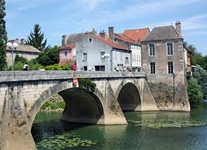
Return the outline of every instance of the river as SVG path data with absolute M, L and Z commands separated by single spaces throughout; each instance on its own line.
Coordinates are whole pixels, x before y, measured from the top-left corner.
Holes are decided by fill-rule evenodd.
M 191 112 L 128 112 L 124 113 L 127 120 L 148 121 L 147 124 L 138 125 L 138 124 L 129 123 L 128 125 L 111 125 L 107 126 L 97 125 L 75 124 L 60 121 L 61 112 L 39 112 L 37 115 L 32 127 L 32 134 L 37 146 L 38 150 L 50 150 L 60 149 L 64 150 L 68 149 L 75 150 L 203 150 L 207 149 L 207 104 L 204 103 L 198 107 L 191 110 Z M 183 121 L 188 123 L 205 123 L 197 126 L 179 127 L 173 125 L 177 123 L 183 122 Z M 171 127 L 165 127 L 159 128 L 147 126 L 148 123 L 149 125 L 157 123 L 160 125 L 164 124 L 165 120 L 169 120 L 167 122 Z

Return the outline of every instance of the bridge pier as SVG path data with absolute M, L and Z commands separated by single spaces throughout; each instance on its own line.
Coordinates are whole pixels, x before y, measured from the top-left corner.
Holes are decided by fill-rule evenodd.
M 20 92 L 20 88 L 19 86 L 15 86 L 15 84 L 10 84 L 5 98 L 3 104 L 3 109 L 1 127 L 0 126 L 1 132 L 1 147 L 0 149 L 5 150 L 18 150 L 16 149 L 23 150 L 32 150 L 36 149 L 36 146 L 31 133 L 28 125 L 26 116 L 25 111 L 23 111 L 20 102 L 21 104 Z

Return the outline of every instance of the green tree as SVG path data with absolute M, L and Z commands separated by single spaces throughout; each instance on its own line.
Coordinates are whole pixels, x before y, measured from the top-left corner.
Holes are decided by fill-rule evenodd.
M 190 44 L 189 44 L 186 42 L 184 42 L 185 47 L 187 47 L 187 48 L 191 53 L 191 61 L 192 65 L 199 65 L 203 67 L 204 63 L 203 61 L 203 57 L 201 53 L 198 52 L 194 45 Z
M 54 48 L 49 48 L 48 51 L 44 52 L 41 52 L 39 55 L 36 59 L 37 62 L 42 65 L 45 66 L 56 64 L 60 63 L 59 62 L 59 47 L 57 46 L 52 47 Z
M 204 96 L 207 94 L 206 89 L 207 89 L 206 85 L 207 81 L 207 73 L 205 69 L 204 69 L 199 65 L 197 65 L 194 70 L 193 76 L 198 82 L 198 83 L 201 87 L 202 92 Z
M 189 99 L 191 106 L 197 105 L 199 104 L 201 99 L 202 99 L 203 95 L 202 90 L 201 92 L 201 87 L 202 86 L 198 85 L 198 81 L 194 78 L 193 77 L 189 79 L 188 84 L 188 93 Z
M 6 16 L 5 9 L 5 0 L 0 0 L 0 70 L 5 70 L 7 66 L 6 59 L 6 45 L 7 39 L 6 24 L 4 18 Z
M 31 31 L 30 35 L 29 35 L 26 43 L 29 45 L 31 45 L 38 49 L 38 50 L 42 51 L 46 51 L 50 48 L 49 44 L 48 46 L 46 46 L 47 42 L 47 39 L 44 40 L 44 33 L 42 33 L 41 28 L 41 27 L 37 24 L 34 25 L 34 30 L 33 32 Z

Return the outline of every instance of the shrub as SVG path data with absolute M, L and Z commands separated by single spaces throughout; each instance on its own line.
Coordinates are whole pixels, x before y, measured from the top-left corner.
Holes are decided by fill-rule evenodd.
M 79 80 L 78 78 L 79 86 L 80 88 L 85 89 L 89 91 L 94 92 L 95 90 L 96 84 L 91 81 L 90 79 L 80 78 Z
M 197 105 L 199 104 L 201 99 L 202 99 L 203 95 L 201 88 L 201 87 L 202 86 L 198 85 L 198 81 L 192 77 L 192 78 L 189 79 L 188 84 L 188 92 L 189 100 L 191 105 Z

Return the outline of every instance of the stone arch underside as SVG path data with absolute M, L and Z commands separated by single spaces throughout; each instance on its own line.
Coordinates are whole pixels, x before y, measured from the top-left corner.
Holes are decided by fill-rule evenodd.
M 31 108 L 28 114 L 28 118 L 29 120 L 28 124 L 30 128 L 32 128 L 31 127 L 36 115 L 40 109 L 41 107 L 48 99 L 49 98 L 55 94 L 59 94 L 64 100 L 66 104 L 66 108 L 65 108 L 63 113 L 62 120 L 73 122 L 86 123 L 90 123 L 94 124 L 98 122 L 99 120 L 103 115 L 103 108 L 101 103 L 96 95 L 90 92 L 85 91 L 78 88 L 74 85 L 72 81 L 65 81 L 51 87 L 42 93 Z M 77 114 L 80 114 L 79 119 L 74 119 L 75 115 L 77 118 Z M 79 112 L 74 112 L 77 111 L 79 106 L 80 105 L 82 109 L 78 111 L 81 111 Z M 73 114 L 70 114 L 67 118 L 66 115 L 66 111 L 67 113 L 71 112 Z M 85 112 L 85 117 L 88 115 L 87 119 L 83 117 L 84 113 L 82 112 Z M 91 114 L 90 118 L 89 114 Z M 81 102 L 80 103 L 80 104 L 77 103 Z M 91 108 L 94 107 L 93 109 Z
M 140 110 L 141 106 L 141 101 L 140 94 L 136 86 L 132 83 L 126 83 L 121 89 L 118 95 L 118 101 L 123 111 L 136 111 Z
M 83 89 L 77 88 L 70 88 L 72 89 L 67 89 L 62 91 L 58 93 L 64 100 L 66 104 L 66 106 L 63 112 L 62 117 L 61 119 L 65 121 L 72 122 L 81 123 L 96 124 L 103 119 L 104 112 L 103 109 L 102 105 L 98 97 L 94 94 L 93 93 Z

